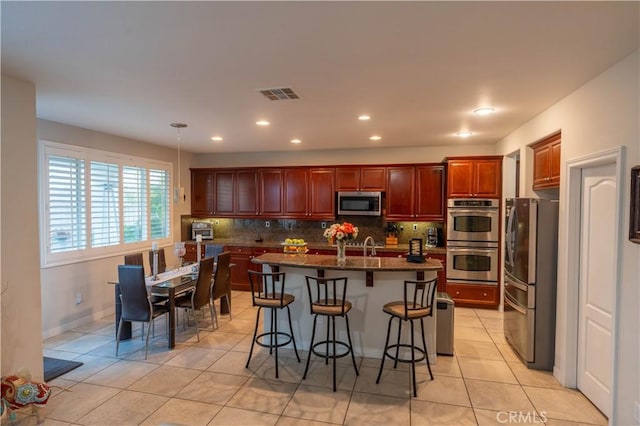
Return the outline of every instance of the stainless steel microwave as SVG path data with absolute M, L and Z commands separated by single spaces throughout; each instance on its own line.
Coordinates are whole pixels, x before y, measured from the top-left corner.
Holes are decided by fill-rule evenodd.
M 338 210 L 338 215 L 353 215 L 376 216 L 380 216 L 382 209 L 382 196 L 381 192 L 338 192 L 337 200 Z

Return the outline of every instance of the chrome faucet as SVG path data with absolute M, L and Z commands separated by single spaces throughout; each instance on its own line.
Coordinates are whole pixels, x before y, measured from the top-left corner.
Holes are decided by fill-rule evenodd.
M 369 241 L 371 241 L 371 245 L 372 249 L 371 252 L 371 256 L 376 256 L 375 243 L 373 237 L 369 236 L 365 239 L 363 246 L 363 257 L 366 257 L 367 255 L 367 246 Z

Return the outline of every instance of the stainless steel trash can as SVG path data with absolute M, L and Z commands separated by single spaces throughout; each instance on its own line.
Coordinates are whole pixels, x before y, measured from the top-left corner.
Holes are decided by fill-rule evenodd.
M 454 349 L 454 300 L 446 293 L 442 292 L 438 292 L 436 296 L 437 317 L 436 322 L 436 350 L 438 355 L 453 355 Z

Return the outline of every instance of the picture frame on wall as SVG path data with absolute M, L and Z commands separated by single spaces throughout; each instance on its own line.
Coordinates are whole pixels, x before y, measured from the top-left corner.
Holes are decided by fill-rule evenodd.
M 631 190 L 630 205 L 630 214 L 629 240 L 640 245 L 640 164 L 631 169 L 631 182 L 630 186 Z

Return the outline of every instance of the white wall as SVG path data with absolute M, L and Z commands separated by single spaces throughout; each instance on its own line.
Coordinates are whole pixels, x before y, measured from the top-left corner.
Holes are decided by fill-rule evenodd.
M 495 155 L 495 145 L 463 145 L 459 144 L 450 146 L 419 147 L 405 148 L 377 148 L 338 150 L 299 151 L 294 149 L 286 152 L 242 153 L 216 154 L 195 154 L 190 167 L 216 167 L 289 166 L 336 165 L 353 164 L 385 164 L 438 163 L 448 156 L 483 155 Z
M 521 148 L 521 196 L 535 196 L 531 189 L 532 183 L 532 151 L 525 146 L 560 129 L 562 133 L 561 171 L 565 171 L 566 161 L 615 147 L 625 146 L 627 163 L 623 165 L 625 181 L 621 183 L 624 196 L 622 209 L 623 217 L 623 243 L 619 259 L 620 275 L 618 304 L 619 328 L 616 387 L 617 397 L 613 410 L 616 424 L 637 424 L 633 419 L 633 403 L 640 400 L 640 331 L 638 327 L 640 306 L 640 266 L 640 245 L 629 242 L 627 238 L 630 196 L 628 179 L 630 167 L 640 164 L 640 84 L 640 52 L 635 52 L 509 135 L 497 144 L 498 153 L 506 154 Z M 560 263 L 558 273 L 558 302 L 555 371 L 559 380 L 563 381 L 567 362 L 563 355 L 569 341 L 577 338 L 563 333 L 567 320 L 563 306 L 573 302 L 566 299 L 566 265 Z M 561 185 L 559 235 L 559 251 L 567 253 L 568 243 L 562 238 L 571 219 L 567 214 L 566 196 L 567 190 L 567 176 L 561 174 Z
M 35 88 L 33 84 L 20 81 L 3 75 L 1 82 L 1 148 L 2 152 L 1 167 L 1 202 L 2 206 L 1 225 L 1 286 L 2 290 L 1 301 L 2 357 L 1 375 L 16 373 L 20 367 L 28 368 L 34 379 L 43 379 L 41 324 L 40 277 L 38 235 L 37 173 L 36 148 Z
M 41 336 L 48 337 L 55 335 L 91 321 L 112 314 L 114 309 L 114 288 L 106 282 L 117 278 L 117 265 L 123 262 L 122 254 L 101 259 L 42 269 L 41 274 L 43 325 Z M 38 139 L 75 145 L 169 162 L 173 162 L 173 171 L 177 174 L 177 151 L 173 149 L 45 120 L 37 120 L 37 135 Z M 180 215 L 189 213 L 191 205 L 187 202 L 180 205 L 174 205 L 172 222 L 174 241 L 180 241 Z M 183 154 L 181 161 L 181 182 L 183 186 L 189 187 L 190 175 L 188 170 L 191 154 Z M 175 261 L 172 248 L 168 246 L 165 250 L 168 264 Z M 75 297 L 79 292 L 82 296 L 82 303 L 76 306 Z M 31 161 L 36 164 L 35 156 Z

